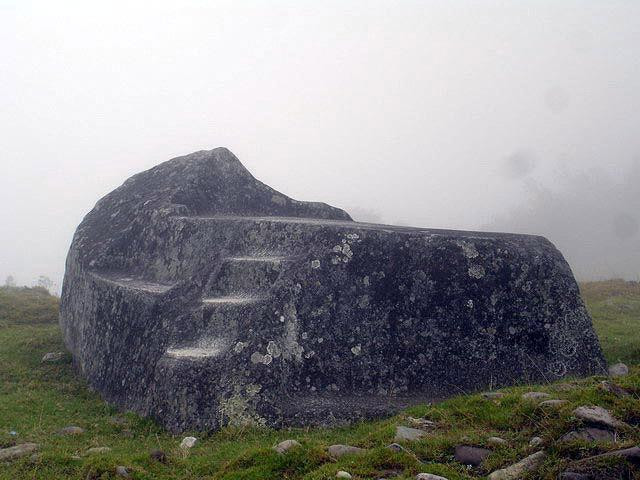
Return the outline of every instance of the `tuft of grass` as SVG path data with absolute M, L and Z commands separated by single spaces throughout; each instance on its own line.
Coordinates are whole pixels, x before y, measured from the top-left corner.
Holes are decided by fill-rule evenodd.
M 454 480 L 484 479 L 489 472 L 516 462 L 536 450 L 527 445 L 533 436 L 542 436 L 548 457 L 538 472 L 527 478 L 554 479 L 565 469 L 579 460 L 611 450 L 638 445 L 640 439 L 640 362 L 633 362 L 638 343 L 618 341 L 606 334 L 616 327 L 620 338 L 635 338 L 639 317 L 634 302 L 640 301 L 636 286 L 612 282 L 608 285 L 582 284 L 583 295 L 593 317 L 608 359 L 624 359 L 631 363 L 631 375 L 611 381 L 630 392 L 629 396 L 617 396 L 600 388 L 602 378 L 570 379 L 554 384 L 505 388 L 503 398 L 488 401 L 480 395 L 460 395 L 439 403 L 415 406 L 394 417 L 328 429 L 316 428 L 277 430 L 261 428 L 228 428 L 215 433 L 187 432 L 179 436 L 169 434 L 152 421 L 127 412 L 121 412 L 105 403 L 75 374 L 69 354 L 57 363 L 40 363 L 45 352 L 65 350 L 57 325 L 28 320 L 43 318 L 36 315 L 15 320 L 0 317 L 0 447 L 34 441 L 41 446 L 38 455 L 0 464 L 0 479 L 116 479 L 115 467 L 124 465 L 134 479 L 237 480 L 333 480 L 338 470 L 349 471 L 356 480 L 380 478 L 413 479 L 418 472 L 432 473 Z M 619 431 L 618 443 L 607 445 L 578 442 L 559 444 L 555 440 L 570 430 L 580 427 L 582 423 L 571 414 L 578 405 L 600 405 L 631 426 Z M 437 427 L 417 442 L 404 443 L 405 451 L 396 452 L 386 448 L 393 440 L 396 425 L 409 425 L 408 416 L 426 418 L 436 423 Z M 595 463 L 578 465 L 582 470 L 603 478 L 633 478 L 640 475 L 636 467 L 617 460 L 607 459 Z M 482 467 L 469 468 L 454 461 L 453 451 L 460 444 L 488 447 L 492 452 Z M 569 402 L 558 409 L 543 409 L 534 402 L 522 400 L 522 393 L 530 390 L 542 391 Z M 338 443 L 368 448 L 367 454 L 332 459 L 327 452 L 327 446 Z M 271 447 L 288 437 L 298 440 L 302 445 L 282 456 L 274 452 Z M 200 440 L 190 451 L 182 451 L 179 447 L 182 436 L 194 435 Z M 85 433 L 77 436 L 61 436 L 58 431 L 69 424 L 85 428 Z M 490 447 L 486 439 L 495 435 L 508 441 L 506 446 Z M 166 463 L 152 459 L 148 453 L 159 448 L 167 454 Z M 109 453 L 87 456 L 88 448 L 110 446 Z M 57 317 L 57 303 L 49 306 L 49 318 Z M 28 302 L 28 296 L 23 293 L 16 297 Z

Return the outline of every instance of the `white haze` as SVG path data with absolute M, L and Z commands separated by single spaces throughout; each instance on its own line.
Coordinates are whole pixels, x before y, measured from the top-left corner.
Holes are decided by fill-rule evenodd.
M 638 167 L 633 166 L 640 153 L 640 2 L 634 1 L 358 1 L 262 1 L 44 2 L 0 0 L 0 283 L 9 273 L 26 285 L 42 274 L 61 282 L 64 260 L 74 229 L 98 199 L 133 174 L 172 157 L 218 146 L 228 146 L 257 178 L 295 198 L 324 201 L 351 210 L 356 218 L 441 228 L 517 230 L 546 235 L 559 246 L 581 278 L 620 276 L 636 279 L 640 271 Z

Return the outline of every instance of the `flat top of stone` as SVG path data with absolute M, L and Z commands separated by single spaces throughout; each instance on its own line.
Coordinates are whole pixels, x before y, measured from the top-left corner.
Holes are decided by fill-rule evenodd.
M 319 218 L 292 217 L 274 216 L 237 216 L 215 215 L 205 216 L 176 216 L 172 218 L 177 220 L 199 222 L 213 221 L 256 222 L 261 223 L 266 222 L 326 226 L 343 227 L 351 229 L 364 230 L 374 230 L 398 233 L 436 235 L 482 239 L 503 238 L 520 238 L 524 237 L 539 238 L 544 238 L 537 235 L 507 233 L 499 232 L 487 232 L 456 230 L 440 229 L 404 226 L 370 223 Z

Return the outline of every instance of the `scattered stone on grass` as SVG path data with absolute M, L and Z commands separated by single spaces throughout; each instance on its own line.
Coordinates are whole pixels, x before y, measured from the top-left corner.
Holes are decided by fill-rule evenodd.
M 568 401 L 567 400 L 555 399 L 549 399 L 551 400 L 546 400 L 539 403 L 539 406 L 544 408 L 548 407 L 549 408 L 557 408 L 562 406 L 568 403 Z
M 365 449 L 348 445 L 336 444 L 328 447 L 328 454 L 335 458 L 339 458 L 345 455 L 362 454 L 366 453 L 368 451 Z
M 628 366 L 623 363 L 618 363 L 613 365 L 609 366 L 608 371 L 609 376 L 612 377 L 619 377 L 628 375 L 629 371 L 629 370 Z
M 397 443 L 392 443 L 388 445 L 387 448 L 396 452 L 402 452 L 407 450 L 401 445 Z
M 541 392 L 531 391 L 533 392 L 527 392 L 523 394 L 522 395 L 522 399 L 527 400 L 533 400 L 531 401 L 539 400 L 550 399 L 551 395 L 547 393 Z
M 167 456 L 165 452 L 159 449 L 155 449 L 150 452 L 150 456 L 152 459 L 157 461 L 161 463 L 166 463 L 167 459 Z
M 434 474 L 426 473 L 420 473 L 416 475 L 415 479 L 418 480 L 449 480 L 445 477 L 439 476 Z
M 606 426 L 612 428 L 626 427 L 625 423 L 613 417 L 609 411 L 599 406 L 580 406 L 573 411 L 573 415 L 582 420 L 587 422 Z
M 131 477 L 126 467 L 124 466 L 116 466 L 115 473 L 116 471 L 116 475 L 125 478 L 131 478 Z
M 345 471 L 338 471 L 336 474 L 336 478 L 349 479 L 353 478 L 352 477 L 351 474 Z
M 93 447 L 86 450 L 85 455 L 92 455 L 103 454 L 107 453 L 111 451 L 111 447 L 102 446 L 100 447 Z
M 590 442 L 611 442 L 615 441 L 615 435 L 613 431 L 596 428 L 585 428 L 576 430 L 567 433 L 557 440 L 561 443 L 579 440 Z
M 62 357 L 63 356 L 63 352 L 48 352 L 43 356 L 41 361 L 51 363 L 59 361 Z
M 599 387 L 600 388 L 605 391 L 613 394 L 620 397 L 631 396 L 631 393 L 625 389 L 608 381 L 601 381 Z
M 184 438 L 183 439 L 180 444 L 180 448 L 185 449 L 189 449 L 193 447 L 197 442 L 197 438 L 189 436 Z
M 424 430 L 409 427 L 405 426 L 397 426 L 394 440 L 395 442 L 408 441 L 415 441 L 427 434 Z
M 559 479 L 562 480 L 593 480 L 593 477 L 591 475 L 587 475 L 573 472 L 563 472 L 562 474 L 561 472 Z
M 579 463 L 593 461 L 591 460 L 610 457 L 621 457 L 626 459 L 637 463 L 640 459 L 640 447 L 639 446 L 618 450 L 608 452 L 580 460 Z
M 508 445 L 507 441 L 499 437 L 492 436 L 487 439 L 487 444 L 491 445 L 492 446 L 503 446 Z
M 413 427 L 425 430 L 429 429 L 433 429 L 437 426 L 435 422 L 422 418 L 415 418 L 410 416 L 406 418 L 407 422 Z
M 83 434 L 86 431 L 82 428 L 77 426 L 70 425 L 72 426 L 67 426 L 61 429 L 58 433 L 61 435 L 71 436 Z
M 544 442 L 542 438 L 538 436 L 535 436 L 530 440 L 529 445 L 531 447 L 537 447 L 543 444 L 543 442 Z
M 500 392 L 495 392 L 491 391 L 489 392 L 485 392 L 481 394 L 482 397 L 489 400 L 494 400 L 499 399 L 504 397 L 504 393 Z
M 491 454 L 491 450 L 483 448 L 464 445 L 459 445 L 455 447 L 454 456 L 455 460 L 464 465 L 478 466 Z
M 295 447 L 300 447 L 301 445 L 299 442 L 293 439 L 288 439 L 279 443 L 272 448 L 279 454 L 283 454 Z
M 26 455 L 35 452 L 38 448 L 38 444 L 32 443 L 23 443 L 11 447 L 0 449 L 0 461 L 8 460 L 12 460 Z
M 543 461 L 546 456 L 545 451 L 539 451 L 528 456 L 516 463 L 506 468 L 495 471 L 488 476 L 488 480 L 514 480 L 519 479 L 527 472 L 535 471 Z

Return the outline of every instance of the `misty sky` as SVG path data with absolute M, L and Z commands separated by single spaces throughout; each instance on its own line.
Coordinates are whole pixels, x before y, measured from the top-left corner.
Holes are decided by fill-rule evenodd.
M 175 156 L 218 146 L 228 146 L 257 178 L 297 199 L 324 201 L 350 210 L 357 219 L 433 227 L 509 229 L 546 235 L 559 246 L 581 278 L 619 275 L 636 279 L 640 274 L 640 174 L 640 3 L 636 1 L 410 1 L 314 1 L 38 2 L 23 0 L 0 0 L 0 284 L 9 273 L 28 285 L 41 273 L 61 281 L 66 253 L 75 227 L 98 199 L 133 174 Z

